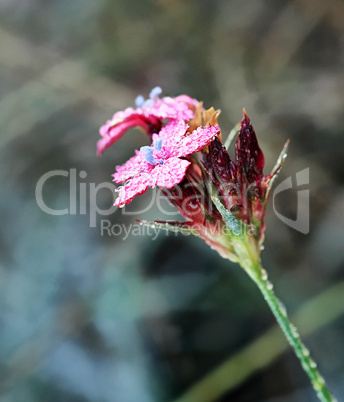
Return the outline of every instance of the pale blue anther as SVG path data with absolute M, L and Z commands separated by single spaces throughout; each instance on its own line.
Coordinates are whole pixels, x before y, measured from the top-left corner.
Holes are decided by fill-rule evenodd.
M 161 150 L 163 141 L 162 138 L 157 138 L 156 140 L 155 138 L 154 145 L 155 150 L 159 151 Z
M 152 99 L 148 99 L 144 102 L 144 106 L 148 107 L 149 106 L 153 106 L 154 104 L 154 100 Z
M 135 100 L 135 103 L 136 107 L 151 106 L 153 106 L 155 98 L 159 97 L 159 96 L 162 92 L 162 91 L 161 87 L 157 86 L 152 89 L 149 95 L 149 97 L 146 101 L 145 99 L 142 95 L 138 95 Z
M 135 100 L 135 103 L 136 107 L 142 107 L 144 105 L 145 101 L 144 97 L 142 95 L 138 95 Z
M 158 86 L 157 86 L 153 88 L 150 93 L 149 96 L 150 99 L 153 99 L 159 96 L 162 92 L 162 88 Z
M 140 150 L 144 155 L 145 160 L 150 164 L 155 166 L 156 165 L 159 163 L 154 157 L 153 154 L 154 149 L 152 147 L 148 146 L 144 146 L 140 148 Z

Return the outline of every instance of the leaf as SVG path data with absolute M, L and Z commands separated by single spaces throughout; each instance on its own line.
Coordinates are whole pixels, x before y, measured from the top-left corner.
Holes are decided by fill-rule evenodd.
M 236 236 L 240 236 L 241 230 L 241 226 L 244 222 L 239 221 L 230 211 L 226 209 L 218 198 L 214 196 L 211 196 L 212 200 L 216 206 L 218 210 L 224 219 L 227 225 L 230 230 L 232 235 Z
M 224 144 L 224 146 L 228 151 L 236 135 L 239 134 L 241 126 L 240 127 L 240 123 L 238 123 L 231 131 L 228 136 Z
M 285 162 L 290 141 L 289 139 L 288 139 L 285 144 L 274 167 L 272 170 L 271 174 L 270 174 L 265 178 L 266 182 L 266 185 L 265 200 L 267 200 L 274 181 L 277 177 L 281 169 L 284 162 Z

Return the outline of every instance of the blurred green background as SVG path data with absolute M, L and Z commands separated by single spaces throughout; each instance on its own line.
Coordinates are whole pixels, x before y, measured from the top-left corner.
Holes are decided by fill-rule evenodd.
M 97 215 L 95 227 L 90 227 L 90 213 L 96 201 L 89 196 L 90 186 L 111 182 L 111 173 L 148 139 L 135 129 L 100 158 L 95 157 L 98 128 L 118 110 L 133 104 L 137 94 L 147 95 L 152 87 L 160 85 L 166 95 L 188 94 L 222 110 L 220 121 L 224 135 L 240 120 L 244 106 L 253 123 L 266 158 L 266 173 L 271 169 L 287 137 L 291 139 L 290 153 L 276 184 L 299 171 L 310 168 L 310 232 L 306 236 L 290 228 L 275 216 L 271 202 L 267 217 L 266 240 L 262 260 L 290 314 L 297 314 L 301 334 L 338 400 L 344 400 L 344 75 L 344 3 L 340 0 L 250 1 L 160 0 L 0 0 L 0 174 L 1 181 L 0 276 L 0 402 L 172 402 L 225 362 L 232 368 L 206 385 L 201 395 L 184 397 L 183 402 L 237 401 L 304 402 L 317 401 L 305 375 L 279 332 L 269 332 L 255 350 L 254 345 L 275 323 L 259 292 L 237 265 L 223 260 L 198 239 L 172 235 L 109 236 L 101 232 L 101 219 L 109 219 L 111 223 L 129 226 L 137 219 L 165 218 L 155 205 L 139 216 L 134 212 L 149 203 L 151 192 L 137 199 L 127 209 L 132 215 L 115 211 L 109 216 Z M 78 191 L 87 190 L 86 214 L 81 214 L 77 204 L 76 213 L 56 216 L 44 213 L 35 202 L 36 182 L 48 171 L 76 169 Z M 70 208 L 69 179 L 61 176 L 47 180 L 43 194 L 46 204 L 55 209 Z M 276 196 L 276 209 L 282 214 L 295 220 L 297 208 L 297 187 Z M 107 189 L 101 188 L 96 199 L 99 208 L 109 208 L 115 196 Z

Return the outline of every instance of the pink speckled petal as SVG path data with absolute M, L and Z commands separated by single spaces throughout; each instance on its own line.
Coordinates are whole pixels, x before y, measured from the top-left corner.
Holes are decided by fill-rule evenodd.
M 122 122 L 127 119 L 133 115 L 137 114 L 137 110 L 131 107 L 129 107 L 125 109 L 126 110 L 116 112 L 113 116 L 111 120 L 111 124 L 114 125 L 118 124 Z
M 183 121 L 179 120 L 174 120 L 169 122 L 166 126 L 162 128 L 158 135 L 163 141 L 161 150 L 155 153 L 156 159 L 166 159 L 171 156 L 171 152 L 174 148 L 177 143 L 184 137 L 189 125 Z
M 166 119 L 183 120 L 188 121 L 194 118 L 194 112 L 189 108 L 188 104 L 183 101 L 183 99 L 179 100 L 175 98 L 165 97 L 161 99 L 157 97 L 152 105 L 148 104 L 142 107 L 143 114 L 147 116 L 152 115 L 160 119 Z
M 183 120 L 172 120 L 166 124 L 160 131 L 159 133 L 159 137 L 163 139 L 165 143 L 165 140 L 169 140 L 171 139 L 175 141 L 177 139 L 184 136 L 189 126 L 190 125 L 186 124 Z
M 151 175 L 147 173 L 141 173 L 134 177 L 126 184 L 116 189 L 116 192 L 118 192 L 118 197 L 115 201 L 114 205 L 120 208 L 128 204 L 132 201 L 135 196 L 140 195 L 146 192 L 149 186 L 152 184 L 151 179 Z
M 180 158 L 173 157 L 165 161 L 163 165 L 156 165 L 152 172 L 152 181 L 158 186 L 164 188 L 170 189 L 177 184 L 178 184 L 184 179 L 186 171 L 190 163 L 189 161 L 180 159 Z
M 199 127 L 195 130 L 188 136 L 180 138 L 176 143 L 172 144 L 172 147 L 170 151 L 171 156 L 186 156 L 199 151 L 205 146 L 210 144 L 214 137 L 220 133 L 220 130 L 218 126 L 208 126 L 203 128 Z
M 187 121 L 193 118 L 194 114 L 192 110 L 190 110 L 189 106 L 195 107 L 199 102 L 186 95 L 182 95 L 174 98 L 170 97 L 156 98 L 147 102 L 141 107 L 135 109 L 130 107 L 124 110 L 115 113 L 111 121 L 112 125 L 116 125 L 133 116 L 143 116 L 147 118 L 155 117 L 160 120 L 167 119 L 178 119 Z
M 181 102 L 187 104 L 193 108 L 195 108 L 196 109 L 199 103 L 199 101 L 195 99 L 190 97 L 189 95 L 183 94 L 184 95 L 180 95 L 174 98 L 176 102 Z
M 120 138 L 131 128 L 137 126 L 141 127 L 148 135 L 160 130 L 163 121 L 167 119 L 171 121 L 177 120 L 188 121 L 194 118 L 194 113 L 190 108 L 194 109 L 198 102 L 186 95 L 182 95 L 174 98 L 170 97 L 148 99 L 142 106 L 135 109 L 130 107 L 113 115 L 112 119 L 102 126 L 99 131 L 102 139 L 98 141 L 97 148 L 97 154 L 100 155 Z
M 154 167 L 145 161 L 144 156 L 141 152 L 136 150 L 136 155 L 130 158 L 127 162 L 122 165 L 116 167 L 116 171 L 113 175 L 113 181 L 117 183 L 122 183 L 133 177 L 139 173 L 145 171 L 150 172 Z
M 133 116 L 127 120 L 121 122 L 114 126 L 113 121 L 109 121 L 101 127 L 99 131 L 102 138 L 98 141 L 97 146 L 97 152 L 98 156 L 102 155 L 104 151 L 108 148 L 124 135 L 130 128 L 137 126 L 141 126 L 145 131 L 149 132 L 149 127 L 146 121 L 141 118 L 143 117 Z

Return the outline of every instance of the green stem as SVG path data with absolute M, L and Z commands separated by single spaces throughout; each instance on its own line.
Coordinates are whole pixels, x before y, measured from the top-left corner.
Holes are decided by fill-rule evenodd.
M 289 320 L 285 308 L 276 296 L 273 290 L 273 285 L 268 281 L 267 274 L 260 264 L 253 265 L 247 264 L 247 260 L 243 267 L 257 285 L 270 308 L 289 343 L 292 347 L 296 355 L 299 359 L 304 370 L 307 374 L 320 401 L 325 402 L 335 402 L 336 400 L 327 387 L 325 381 L 318 371 L 317 366 L 313 359 L 311 358 L 308 350 L 302 342 L 296 328 Z

